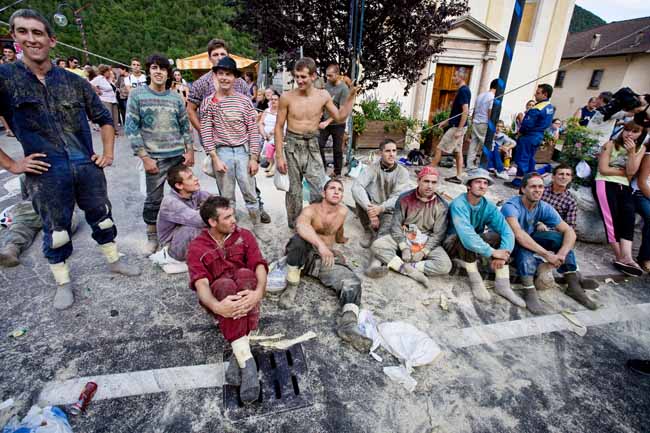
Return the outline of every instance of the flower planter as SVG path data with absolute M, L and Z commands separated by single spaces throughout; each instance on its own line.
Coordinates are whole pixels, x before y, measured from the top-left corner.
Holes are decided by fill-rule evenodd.
M 387 132 L 384 127 L 393 122 L 381 121 L 368 121 L 366 124 L 366 128 L 362 134 L 355 134 L 354 144 L 357 149 L 378 149 L 380 142 L 386 139 L 391 139 L 395 141 L 399 149 L 403 148 L 406 135 L 406 130 L 391 130 Z
M 555 148 L 555 143 L 547 143 L 540 146 L 535 155 L 535 159 L 536 163 L 540 164 L 544 164 L 552 162 L 553 153 Z

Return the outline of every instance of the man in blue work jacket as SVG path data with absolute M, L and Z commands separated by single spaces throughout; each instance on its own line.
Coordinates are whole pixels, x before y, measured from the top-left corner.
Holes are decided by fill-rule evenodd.
M 92 230 L 92 236 L 107 259 L 111 272 L 129 276 L 139 275 L 140 271 L 120 258 L 115 241 L 117 232 L 112 216 L 103 169 L 112 164 L 115 133 L 111 116 L 87 81 L 63 68 L 53 67 L 48 53 L 57 43 L 49 22 L 37 12 L 29 9 L 20 9 L 10 17 L 10 33 L 23 49 L 23 60 L 10 64 L 0 65 L 0 115 L 6 119 L 23 148 L 25 158 L 15 160 L 0 149 L 0 166 L 13 174 L 26 174 L 25 183 L 33 205 L 43 222 L 43 251 L 50 265 L 57 287 L 53 302 L 55 309 L 70 308 L 74 299 L 67 260 L 72 253 L 71 226 L 75 203 L 85 213 L 85 217 Z M 94 152 L 88 119 L 100 126 L 103 149 L 101 156 Z
M 514 158 L 517 168 L 516 178 L 508 185 L 517 188 L 521 187 L 521 178 L 526 174 L 535 171 L 535 154 L 537 150 L 542 143 L 544 136 L 544 131 L 551 125 L 555 112 L 555 108 L 549 101 L 553 92 L 553 87 L 548 84 L 542 84 L 537 87 L 534 97 L 537 103 L 536 105 L 527 111 L 520 128 Z

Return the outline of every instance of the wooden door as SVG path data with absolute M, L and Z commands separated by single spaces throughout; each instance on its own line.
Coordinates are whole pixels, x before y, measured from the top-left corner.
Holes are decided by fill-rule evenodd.
M 452 82 L 452 78 L 455 70 L 461 66 L 466 68 L 467 74 L 466 83 L 470 83 L 472 71 L 472 66 L 462 65 L 437 64 L 436 68 L 430 108 L 429 123 L 431 123 L 435 113 L 446 109 L 450 110 L 458 88 Z

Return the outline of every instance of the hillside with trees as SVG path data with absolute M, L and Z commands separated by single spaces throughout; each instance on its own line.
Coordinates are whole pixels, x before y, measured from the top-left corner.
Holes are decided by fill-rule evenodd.
M 569 31 L 571 33 L 576 33 L 588 30 L 601 25 L 606 24 L 606 21 L 589 11 L 576 5 L 574 10 L 570 24 Z
M 256 51 L 251 39 L 248 35 L 233 28 L 228 22 L 234 17 L 234 8 L 224 0 L 211 1 L 197 0 L 158 0 L 154 1 L 134 0 L 96 0 L 89 2 L 90 6 L 81 12 L 90 51 L 128 64 L 131 57 L 136 56 L 142 59 L 154 52 L 160 52 L 174 59 L 189 56 L 205 51 L 209 40 L 215 37 L 223 38 L 228 42 L 233 53 L 246 56 L 255 56 Z M 77 47 L 82 47 L 79 29 L 75 24 L 71 8 L 62 9 L 70 23 L 65 27 L 54 27 L 59 40 Z M 8 21 L 10 14 L 19 7 L 30 7 L 43 13 L 51 23 L 59 2 L 50 0 L 30 0 L 2 13 L 0 19 Z M 75 55 L 82 59 L 81 53 L 58 45 L 52 53 L 56 56 Z M 78 8 L 88 3 L 83 0 L 68 2 L 74 7 Z M 93 64 L 105 62 L 90 55 L 89 61 Z

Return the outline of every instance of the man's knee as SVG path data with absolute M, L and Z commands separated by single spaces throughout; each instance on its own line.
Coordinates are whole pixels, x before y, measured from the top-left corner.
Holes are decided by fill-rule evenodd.
M 213 295 L 217 300 L 221 301 L 227 296 L 236 294 L 239 290 L 235 281 L 229 278 L 220 278 L 212 282 L 210 286 Z
M 241 268 L 243 269 L 238 269 L 235 273 L 234 278 L 240 290 L 255 290 L 257 283 L 256 273 L 246 268 Z
M 293 266 L 301 266 L 305 263 L 305 259 L 309 249 L 310 244 L 306 241 L 296 234 L 292 237 L 287 245 L 286 249 L 287 259 L 287 264 Z

